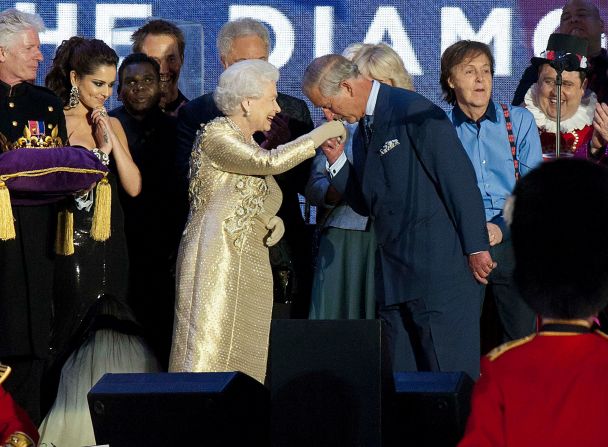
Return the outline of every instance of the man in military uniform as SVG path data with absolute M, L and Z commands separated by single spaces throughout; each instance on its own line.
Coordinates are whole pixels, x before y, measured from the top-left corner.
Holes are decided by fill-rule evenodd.
M 507 221 L 511 220 L 511 236 L 515 258 L 515 279 L 523 298 L 540 317 L 540 328 L 536 334 L 504 344 L 482 358 L 480 378 L 474 388 L 466 433 L 458 447 L 531 446 L 540 447 L 606 445 L 606 433 L 608 381 L 608 335 L 596 329 L 596 314 L 608 305 L 608 178 L 604 167 L 576 158 L 566 158 L 542 164 L 518 181 L 509 206 L 505 206 Z
M 55 215 L 52 205 L 22 206 L 13 205 L 12 210 L 15 222 L 16 239 L 0 242 L 0 360 L 13 366 L 13 376 L 7 387 L 17 402 L 28 412 L 35 424 L 40 422 L 40 406 L 41 384 L 44 361 L 47 355 L 52 311 L 53 267 L 52 250 L 55 232 Z M 42 58 L 38 33 L 45 28 L 41 16 L 20 12 L 13 8 L 0 12 L 0 142 L 2 151 L 10 150 L 15 141 L 22 137 L 26 127 L 32 135 L 51 134 L 54 128 L 58 128 L 58 134 L 64 142 L 68 139 L 61 101 L 48 89 L 34 85 L 38 66 Z
M 5 391 L 2 384 L 7 378 L 11 372 L 11 368 L 0 363 L 0 441 L 4 447 L 15 447 L 19 446 L 28 447 L 34 447 L 37 443 L 39 439 L 38 431 L 25 412 L 14 401 L 9 393 Z

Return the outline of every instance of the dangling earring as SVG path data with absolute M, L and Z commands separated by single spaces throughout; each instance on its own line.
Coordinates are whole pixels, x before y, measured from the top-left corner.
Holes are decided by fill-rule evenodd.
M 77 106 L 79 102 L 79 91 L 77 86 L 72 86 L 70 93 L 68 106 L 69 108 L 73 108 Z
M 250 115 L 250 111 L 246 110 L 244 114 L 245 117 L 248 117 Z

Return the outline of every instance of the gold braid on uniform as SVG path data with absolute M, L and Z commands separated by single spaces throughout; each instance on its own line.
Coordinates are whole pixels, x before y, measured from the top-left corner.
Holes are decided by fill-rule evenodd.
M 31 447 L 35 446 L 34 441 L 26 434 L 20 431 L 16 431 L 7 437 L 3 442 L 3 447 Z M 8 366 L 0 363 L 0 384 L 8 377 L 11 372 L 11 368 Z
M 35 445 L 34 441 L 26 434 L 18 431 L 11 434 L 4 442 L 4 447 L 34 447 Z

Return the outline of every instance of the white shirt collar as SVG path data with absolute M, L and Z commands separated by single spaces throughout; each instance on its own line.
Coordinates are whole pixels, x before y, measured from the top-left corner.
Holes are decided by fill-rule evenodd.
M 365 114 L 373 117 L 376 104 L 377 98 L 380 86 L 379 82 L 375 80 L 372 81 L 372 87 L 368 99 L 366 106 Z

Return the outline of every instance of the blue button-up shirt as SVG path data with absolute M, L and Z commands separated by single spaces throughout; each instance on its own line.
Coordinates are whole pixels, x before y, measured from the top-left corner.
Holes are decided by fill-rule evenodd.
M 515 170 L 504 114 L 501 105 L 490 101 L 484 116 L 476 122 L 468 118 L 457 105 L 447 114 L 454 125 L 458 135 L 472 163 L 476 173 L 478 186 L 482 195 L 487 221 L 491 221 L 503 227 L 502 212 L 506 199 L 511 193 L 515 185 Z M 519 162 L 520 175 L 523 176 L 542 162 L 542 151 L 537 127 L 531 113 L 526 108 L 509 106 L 510 117 L 515 138 L 516 156 Z

